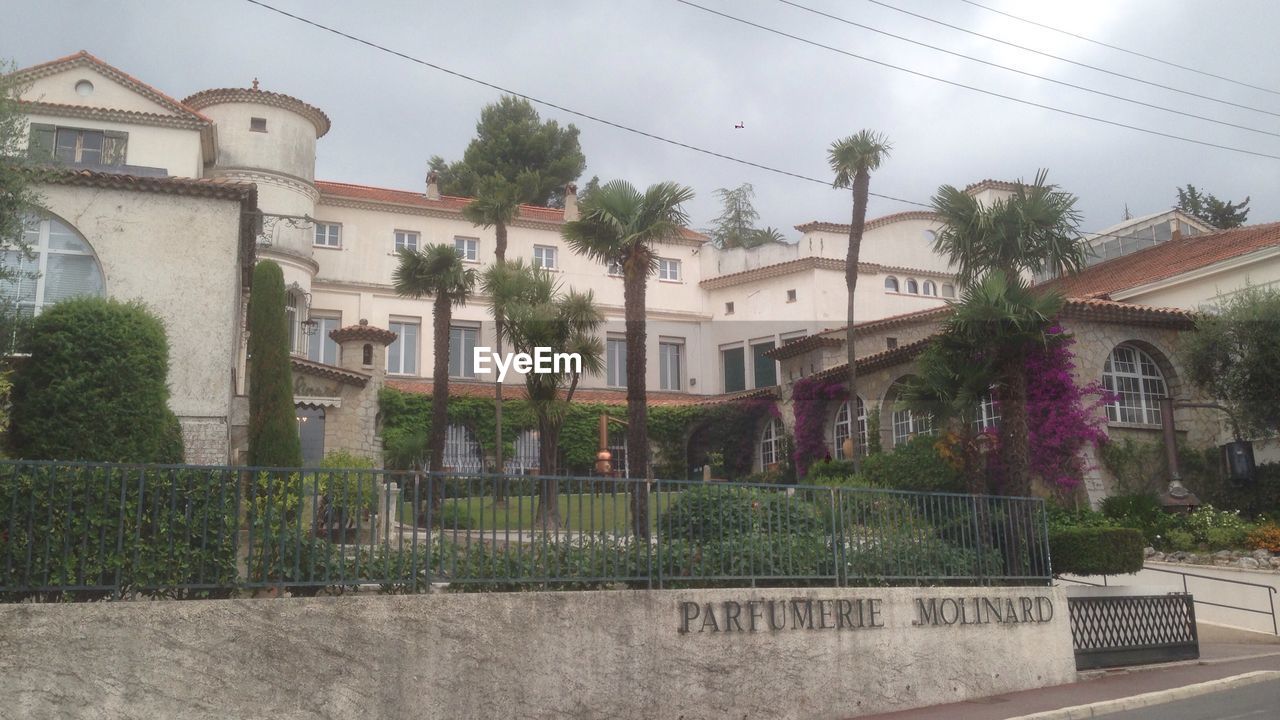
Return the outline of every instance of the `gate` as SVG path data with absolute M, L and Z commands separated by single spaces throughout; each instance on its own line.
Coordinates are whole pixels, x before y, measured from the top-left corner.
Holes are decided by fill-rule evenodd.
M 1068 597 L 1068 604 L 1077 670 L 1195 659 L 1199 658 L 1199 651 L 1193 597 L 1185 593 L 1172 593 L 1165 595 Z

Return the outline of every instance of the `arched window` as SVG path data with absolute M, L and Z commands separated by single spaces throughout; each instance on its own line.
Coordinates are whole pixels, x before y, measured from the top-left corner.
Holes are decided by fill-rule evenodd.
M 933 245 L 936 241 L 937 236 L 935 231 L 926 229 L 922 231 L 922 237 L 925 242 L 931 245 Z
M 1103 387 L 1115 395 L 1115 400 L 1105 406 L 1109 422 L 1117 422 L 1156 425 L 1161 423 L 1159 400 L 1168 394 L 1164 377 L 1154 360 L 1145 351 L 1130 345 L 1118 345 L 1110 354 L 1104 365 Z
M 846 459 L 844 449 L 844 441 L 850 437 L 850 403 L 846 401 L 840 405 L 835 418 L 833 440 L 836 459 Z M 857 400 L 857 419 L 858 429 L 857 446 L 859 455 L 864 456 L 868 455 L 868 429 L 866 412 L 863 400 L 860 396 Z
M 483 468 L 483 461 L 480 445 L 473 432 L 467 427 L 463 425 L 449 425 L 446 432 L 446 439 L 443 457 L 443 465 L 449 470 L 467 472 L 481 472 Z
M 783 430 L 782 421 L 778 418 L 771 418 L 765 425 L 760 438 L 760 457 L 762 469 L 768 469 L 769 466 L 782 461 L 781 453 L 782 447 Z
M 975 410 L 974 425 L 975 430 L 979 432 L 998 429 L 1000 417 L 998 404 L 993 393 L 989 392 L 982 397 L 978 406 Z
M 899 292 L 899 283 L 897 277 L 890 276 L 885 278 L 884 284 L 886 291 L 893 292 Z
M 956 297 L 956 291 L 954 285 L 948 283 L 944 283 L 941 288 L 941 294 L 943 297 L 952 298 Z
M 45 306 L 77 296 L 102 296 L 105 285 L 99 264 L 89 244 L 74 228 L 58 219 L 50 217 L 43 218 L 29 217 L 24 224 L 24 239 L 34 257 L 28 258 L 15 248 L 0 254 L 0 264 L 10 275 L 0 281 L 0 296 L 14 304 L 24 315 L 37 315 Z
M 933 418 L 929 415 L 914 414 L 910 409 L 903 409 L 895 409 L 892 414 L 893 443 L 895 447 L 905 442 L 916 435 L 933 435 Z
M 918 294 L 919 290 L 917 281 L 912 278 L 908 278 L 906 282 L 906 292 L 910 294 Z
M 925 280 L 922 285 L 922 294 L 928 296 L 936 296 L 937 293 L 935 284 L 931 281 Z

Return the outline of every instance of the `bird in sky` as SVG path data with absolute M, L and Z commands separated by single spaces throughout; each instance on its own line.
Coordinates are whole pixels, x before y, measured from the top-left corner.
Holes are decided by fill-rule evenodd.
M 744 122 L 740 121 L 734 125 L 735 129 L 743 129 L 746 127 L 745 126 Z

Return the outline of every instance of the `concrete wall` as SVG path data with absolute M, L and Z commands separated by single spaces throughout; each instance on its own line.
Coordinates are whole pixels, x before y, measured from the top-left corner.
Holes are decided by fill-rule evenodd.
M 165 325 L 170 348 L 169 376 L 170 406 L 183 422 L 190 462 L 227 462 L 227 420 L 233 392 L 233 382 L 239 338 L 240 276 L 238 247 L 240 207 L 237 201 L 184 197 L 174 195 L 61 186 L 41 186 L 46 208 L 80 232 L 90 244 L 101 266 L 107 296 L 125 301 L 141 300 Z
M 1076 678 L 1065 595 L 1059 588 L 863 588 L 813 589 L 456 594 L 298 599 L 0 606 L 0 695 L 14 718 L 403 718 L 843 718 L 1072 682 Z M 952 603 L 949 624 L 921 624 L 915 599 L 978 598 L 1031 602 L 1030 622 L 975 624 L 960 625 Z M 772 630 L 762 616 L 751 633 L 748 601 L 792 601 L 811 601 L 813 626 Z M 699 616 L 682 631 L 685 602 L 697 605 Z M 742 612 L 736 629 L 726 619 L 726 600 Z M 721 630 L 704 623 L 708 602 Z M 836 628 L 840 608 L 855 627 Z

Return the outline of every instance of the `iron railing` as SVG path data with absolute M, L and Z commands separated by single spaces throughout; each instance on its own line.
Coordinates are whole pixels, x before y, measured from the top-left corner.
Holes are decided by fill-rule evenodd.
M 437 584 L 464 590 L 907 584 L 1048 584 L 1051 578 L 1044 504 L 1041 499 L 904 492 L 874 489 L 602 478 L 410 473 L 378 470 L 150 466 L 12 461 L 0 463 L 0 600 L 65 600 L 131 597 L 216 597 L 273 587 L 296 595 L 363 589 L 416 593 Z
M 1077 670 L 1193 659 L 1199 658 L 1199 647 L 1193 599 L 1186 593 L 1171 593 L 1166 595 L 1069 597 L 1068 604 Z

